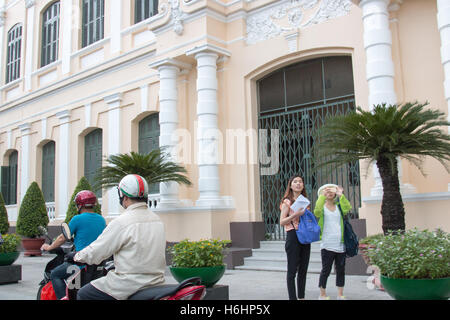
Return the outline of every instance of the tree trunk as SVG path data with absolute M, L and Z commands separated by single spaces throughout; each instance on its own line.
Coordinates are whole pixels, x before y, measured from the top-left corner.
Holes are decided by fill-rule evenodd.
M 404 217 L 405 213 L 402 197 L 400 193 L 400 187 L 398 173 L 397 161 L 395 159 L 394 168 L 391 168 L 389 160 L 381 156 L 377 161 L 377 164 L 382 182 L 383 190 L 383 195 L 381 207 L 382 223 L 382 228 L 385 235 L 389 230 L 396 232 L 405 230 L 405 221 Z

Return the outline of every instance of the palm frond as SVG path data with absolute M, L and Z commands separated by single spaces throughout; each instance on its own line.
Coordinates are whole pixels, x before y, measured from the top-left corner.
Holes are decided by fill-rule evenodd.
M 450 161 L 450 135 L 442 130 L 450 124 L 444 117 L 444 113 L 437 110 L 426 109 L 427 103 L 421 104 L 414 102 L 401 105 L 376 105 L 372 112 L 362 110 L 359 106 L 353 113 L 328 119 L 323 127 L 319 128 L 314 147 L 315 162 L 318 168 L 332 163 L 337 164 L 343 164 L 353 161 L 367 159 L 371 162 L 375 162 L 382 157 L 389 160 L 392 166 L 398 156 L 408 160 L 420 169 L 423 159 L 427 156 L 437 159 L 449 171 L 448 161 Z
M 97 174 L 94 185 L 95 187 L 108 188 L 118 185 L 121 179 L 128 174 L 138 174 L 144 177 L 147 181 L 149 185 L 156 183 L 172 181 L 190 186 L 192 183 L 185 175 L 187 172 L 184 167 L 170 160 L 169 156 L 162 148 L 158 148 L 147 154 L 142 154 L 135 152 L 131 152 L 127 154 L 112 155 L 106 160 L 109 165 L 101 167 Z

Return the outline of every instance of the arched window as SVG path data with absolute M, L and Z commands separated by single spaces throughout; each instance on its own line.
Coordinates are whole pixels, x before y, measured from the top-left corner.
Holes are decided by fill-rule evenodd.
M 92 186 L 93 185 L 95 176 L 102 165 L 102 129 L 97 129 L 85 136 L 85 149 L 84 176 Z M 101 198 L 101 190 L 97 190 L 96 193 L 97 197 Z
M 142 154 L 146 154 L 155 149 L 159 147 L 159 137 L 160 133 L 159 122 L 159 114 L 155 113 L 146 117 L 139 122 L 139 147 L 138 151 Z
M 85 47 L 104 38 L 104 0 L 83 0 L 82 17 L 82 47 Z
M 148 116 L 143 119 L 139 122 L 139 146 L 138 152 L 142 154 L 146 154 L 155 149 L 159 147 L 159 137 L 160 133 L 159 120 L 159 114 L 155 113 Z M 153 184 L 149 186 L 149 194 L 159 193 L 159 184 Z
M 311 203 L 315 203 L 317 196 L 317 188 L 326 183 L 335 183 L 344 187 L 344 194 L 348 195 L 353 208 L 350 213 L 352 217 L 357 217 L 357 211 L 360 206 L 360 194 L 359 163 L 354 162 L 338 167 L 330 165 L 320 170 L 315 170 L 313 160 L 313 147 L 317 138 L 316 133 L 328 117 L 345 114 L 354 110 L 355 106 L 352 61 L 350 56 L 334 56 L 314 59 L 293 64 L 279 69 L 257 81 L 258 97 L 259 101 L 258 128 L 267 138 L 260 140 L 260 150 L 264 150 L 273 160 L 266 164 L 261 164 L 261 168 L 270 168 L 274 169 L 270 175 L 261 173 L 260 178 L 261 209 L 265 221 L 266 233 L 271 234 L 273 239 L 285 239 L 285 230 L 279 226 L 279 202 L 282 197 L 286 183 L 290 176 L 298 174 L 303 177 L 304 186 Z M 272 146 L 272 136 L 277 144 Z
M 8 83 L 19 78 L 20 76 L 20 67 L 21 53 L 22 31 L 22 24 L 17 24 L 11 28 L 8 33 L 7 61 L 6 70 L 6 83 Z
M 135 0 L 135 23 L 137 23 L 155 15 L 158 13 L 158 0 Z
M 60 2 L 58 1 L 49 6 L 43 13 L 42 36 L 41 63 L 41 67 L 42 67 L 55 61 L 58 59 L 59 29 L 60 11 Z
M 17 183 L 18 161 L 18 151 L 13 151 L 9 156 L 9 166 L 1 166 L 1 178 L 0 176 L 1 184 L 1 191 L 5 201 L 5 205 L 17 204 Z
M 50 141 L 43 146 L 42 153 L 42 189 L 45 201 L 48 202 L 55 202 L 55 141 Z

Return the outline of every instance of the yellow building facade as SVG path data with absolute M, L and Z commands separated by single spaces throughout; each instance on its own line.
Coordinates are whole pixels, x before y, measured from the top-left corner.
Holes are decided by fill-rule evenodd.
M 171 183 L 153 187 L 149 203 L 165 222 L 168 241 L 207 238 L 233 239 L 233 226 L 244 226 L 238 232 L 252 238 L 254 234 L 263 232 L 276 239 L 284 237 L 277 225 L 278 205 L 289 175 L 299 172 L 304 176 L 311 199 L 321 184 L 332 182 L 344 185 L 353 202 L 354 216 L 365 220 L 368 235 L 381 232 L 380 212 L 382 189 L 377 171 L 363 162 L 349 165 L 346 170 L 320 177 L 310 172 L 309 149 L 314 144 L 312 131 L 328 112 L 345 112 L 359 105 L 368 110 L 376 103 L 430 102 L 430 106 L 448 114 L 450 106 L 450 2 L 443 0 L 163 0 L 157 1 L 135 0 L 1 0 L 0 6 L 0 160 L 2 167 L 2 192 L 6 199 L 10 223 L 14 226 L 21 200 L 32 181 L 37 181 L 43 190 L 52 226 L 57 225 L 64 219 L 70 197 L 79 179 L 84 175 L 92 182 L 95 173 L 108 156 L 132 151 L 147 152 L 158 145 L 167 147 L 173 160 L 185 166 L 193 184 L 190 188 Z M 402 192 L 406 213 L 406 226 L 450 231 L 450 176 L 436 160 L 425 159 L 422 173 L 404 160 L 400 163 Z M 112 219 L 122 212 L 115 190 L 103 190 L 100 195 L 104 217 Z

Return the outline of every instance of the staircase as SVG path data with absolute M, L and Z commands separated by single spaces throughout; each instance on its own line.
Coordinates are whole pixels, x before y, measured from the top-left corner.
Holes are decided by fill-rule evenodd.
M 252 249 L 252 256 L 244 258 L 244 265 L 239 266 L 235 266 L 235 269 L 242 270 L 276 271 L 285 272 L 287 271 L 287 258 L 285 250 L 285 241 L 260 241 L 260 249 Z M 315 242 L 311 244 L 311 251 L 308 269 L 308 273 L 320 273 L 322 265 L 321 261 L 320 242 Z M 333 267 L 332 273 L 334 273 L 334 265 Z

